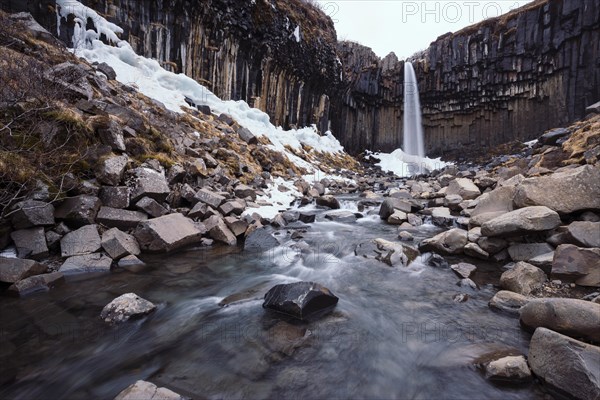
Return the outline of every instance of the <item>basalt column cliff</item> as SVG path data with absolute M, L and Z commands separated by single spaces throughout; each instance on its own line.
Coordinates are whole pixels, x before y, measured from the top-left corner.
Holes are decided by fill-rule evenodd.
M 600 100 L 600 0 L 543 1 L 536 2 L 498 18 L 492 19 L 439 38 L 426 50 L 412 59 L 419 80 L 427 154 L 433 155 L 464 155 L 467 151 L 482 152 L 509 141 L 533 139 L 549 128 L 562 125 L 584 116 L 586 106 Z M 337 46 L 345 71 L 345 94 L 334 104 L 332 124 L 334 132 L 348 150 L 359 152 L 366 148 L 389 151 L 402 146 L 403 63 L 392 54 L 380 60 L 369 48 L 345 41 Z

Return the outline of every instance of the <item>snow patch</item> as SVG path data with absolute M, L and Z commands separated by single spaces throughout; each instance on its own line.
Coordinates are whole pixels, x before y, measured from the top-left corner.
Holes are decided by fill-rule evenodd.
M 397 149 L 391 153 L 377 153 L 367 152 L 367 158 L 372 157 L 380 160 L 380 162 L 374 165 L 380 166 L 383 171 L 392 172 L 399 177 L 407 177 L 423 173 L 441 169 L 452 163 L 441 162 L 441 158 L 431 159 L 426 157 L 424 158 L 404 153 L 401 149 Z
M 300 25 L 298 25 L 295 29 L 293 33 L 293 34 L 295 38 L 298 43 L 301 41 L 300 32 Z

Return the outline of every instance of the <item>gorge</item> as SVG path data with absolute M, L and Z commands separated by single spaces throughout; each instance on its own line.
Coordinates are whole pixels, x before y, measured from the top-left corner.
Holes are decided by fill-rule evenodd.
M 223 99 L 243 100 L 269 114 L 274 125 L 287 127 L 315 124 L 322 133 L 330 129 L 349 152 L 357 154 L 366 149 L 389 152 L 401 146 L 404 63 L 392 53 L 381 60 L 368 48 L 352 42 L 338 42 L 331 18 L 304 1 L 272 1 L 241 2 L 230 0 L 200 2 L 185 0 L 164 2 L 153 0 L 111 2 L 102 0 L 82 1 L 125 29 L 123 38 L 129 41 L 137 53 L 158 59 L 162 65 L 176 72 L 183 72 L 202 83 Z M 535 138 L 549 128 L 566 124 L 584 116 L 586 107 L 600 100 L 600 0 L 582 0 L 556 1 L 538 0 L 510 13 L 438 38 L 427 49 L 411 58 L 419 80 L 427 154 L 434 156 L 483 152 L 513 140 L 525 141 Z M 30 10 L 51 32 L 56 30 L 52 1 L 28 2 L 5 0 L 10 11 Z M 62 37 L 68 44 L 70 35 L 67 28 Z

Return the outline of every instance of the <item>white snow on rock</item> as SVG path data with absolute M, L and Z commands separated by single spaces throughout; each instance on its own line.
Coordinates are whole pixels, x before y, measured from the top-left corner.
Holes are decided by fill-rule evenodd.
M 407 177 L 434 170 L 443 168 L 450 164 L 442 161 L 441 158 L 431 159 L 426 157 L 424 158 L 404 153 L 401 149 L 397 149 L 390 153 L 377 153 L 367 152 L 367 157 L 371 157 L 381 160 L 376 165 L 381 167 L 382 170 L 392 172 L 399 177 Z
M 316 166 L 296 156 L 285 149 L 286 145 L 294 149 L 302 150 L 302 144 L 310 146 L 319 152 L 332 153 L 341 153 L 345 151 L 340 143 L 329 131 L 321 137 L 314 126 L 299 129 L 285 130 L 271 124 L 269 116 L 261 110 L 252 108 L 244 101 L 223 101 L 205 87 L 186 75 L 173 73 L 162 68 L 157 61 L 137 55 L 126 41 L 119 39 L 117 35 L 123 32 L 121 28 L 107 21 L 94 11 L 74 0 L 58 0 L 59 10 L 57 14 L 62 17 L 72 13 L 76 16 L 77 30 L 74 53 L 92 62 L 105 62 L 115 70 L 119 82 L 136 87 L 141 93 L 162 103 L 166 108 L 175 112 L 182 113 L 182 107 L 187 108 L 191 107 L 184 101 L 186 96 L 191 99 L 198 105 L 207 105 L 217 114 L 225 113 L 230 115 L 242 126 L 247 128 L 257 137 L 266 136 L 272 144 L 269 148 L 285 153 L 288 158 L 299 167 L 312 171 L 319 170 Z M 117 46 L 106 45 L 99 39 L 99 35 L 92 30 L 82 34 L 88 17 L 92 18 L 99 32 L 103 34 Z M 300 36 L 299 25 L 296 30 Z

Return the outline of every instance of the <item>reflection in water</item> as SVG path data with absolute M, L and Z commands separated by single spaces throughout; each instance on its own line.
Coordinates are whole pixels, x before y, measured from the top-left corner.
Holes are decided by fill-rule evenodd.
M 454 272 L 424 266 L 419 259 L 407 268 L 391 268 L 383 264 L 354 256 L 355 244 L 374 237 L 395 240 L 398 228 L 381 223 L 378 218 L 369 216 L 351 224 L 329 222 L 320 215 L 299 244 L 282 233 L 283 246 L 263 253 L 226 248 L 189 250 L 169 257 L 148 257 L 148 269 L 136 272 L 119 271 L 92 279 L 72 281 L 50 292 L 22 300 L 3 298 L 0 304 L 1 337 L 0 368 L 0 395 L 3 399 L 62 398 L 76 399 L 110 398 L 137 379 L 145 379 L 195 398 L 307 398 L 464 399 L 499 398 L 528 399 L 542 397 L 539 387 L 532 385 L 511 389 L 490 385 L 471 364 L 477 358 L 492 351 L 526 351 L 528 336 L 520 331 L 517 319 L 490 311 L 487 305 L 495 290 L 489 285 L 500 273 L 492 266 L 479 263 L 480 271 L 475 278 L 483 289 L 469 292 L 469 302 L 457 304 L 451 298 L 465 289 L 457 287 Z M 330 288 L 341 299 L 336 309 L 325 318 L 309 324 L 286 320 L 262 309 L 262 296 L 270 286 L 301 280 L 316 281 Z M 109 327 L 98 318 L 102 307 L 119 295 L 132 291 L 160 306 L 150 317 L 117 327 Z M 437 233 L 430 225 L 413 232 L 417 240 Z M 345 208 L 356 211 L 356 198 L 341 199 Z

